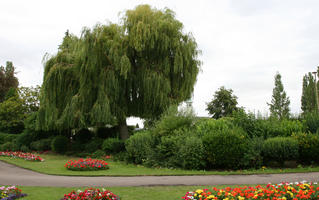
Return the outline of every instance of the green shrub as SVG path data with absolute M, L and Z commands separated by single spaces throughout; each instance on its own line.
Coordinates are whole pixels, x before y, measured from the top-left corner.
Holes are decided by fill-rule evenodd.
M 258 169 L 262 166 L 263 162 L 262 153 L 263 144 L 264 140 L 263 137 L 256 137 L 248 139 L 248 145 L 245 155 L 244 153 L 243 166 L 246 166 L 250 168 L 254 168 Z
M 248 136 L 241 128 L 235 127 L 233 128 L 228 128 L 216 130 L 212 130 L 211 132 L 206 132 L 202 139 L 205 149 L 207 156 L 207 160 L 210 168 L 225 169 L 234 169 L 244 167 L 244 163 L 248 163 L 244 160 L 244 156 L 247 150 L 248 146 Z
M 118 126 L 114 126 L 112 127 L 100 127 L 98 128 L 96 133 L 98 138 L 102 138 L 105 139 L 111 137 L 118 137 L 120 135 L 119 132 L 119 128 Z
M 212 118 L 208 118 L 210 119 L 202 119 L 196 123 L 196 131 L 199 136 L 203 136 L 208 133 L 210 133 L 227 130 L 234 127 L 234 126 L 230 119 L 228 118 L 221 118 L 217 120 Z
M 155 135 L 164 136 L 172 134 L 173 131 L 180 129 L 188 129 L 192 127 L 195 121 L 195 119 L 194 114 L 192 110 L 188 110 L 186 109 L 178 111 L 177 107 L 175 106 L 171 106 L 161 117 L 159 121 L 155 122 L 155 126 L 154 131 L 153 129 Z
M 178 166 L 179 166 L 184 169 L 201 169 L 205 168 L 206 165 L 205 160 L 205 151 L 204 146 L 201 139 L 197 137 L 193 136 L 191 137 L 187 137 L 180 142 L 179 143 L 177 156 L 179 161 Z
M 78 153 L 83 152 L 85 149 L 85 145 L 80 142 L 76 141 L 72 141 L 71 146 L 71 152 Z
M 243 128 L 244 131 L 247 132 L 247 133 L 250 138 L 259 137 L 264 137 L 264 132 L 260 123 L 262 119 L 257 119 L 253 113 L 246 113 L 243 109 L 239 109 L 238 111 L 233 112 L 233 116 L 232 120 L 233 124 L 239 127 Z
M 84 143 L 86 143 L 92 139 L 93 135 L 94 134 L 87 129 L 82 129 L 78 131 L 77 131 L 73 137 L 73 140 L 77 142 Z
M 294 133 L 293 136 L 298 142 L 299 148 L 300 161 L 305 163 L 309 164 L 313 162 L 319 162 L 319 136 L 318 134 L 304 133 Z
M 90 156 L 93 158 L 101 158 L 101 157 L 105 156 L 105 152 L 101 150 L 97 150 Z
M 85 152 L 93 153 L 94 152 L 100 149 L 101 149 L 101 147 L 103 143 L 103 139 L 99 138 L 95 138 L 85 145 Z
M 298 141 L 295 139 L 291 137 L 276 137 L 272 138 L 266 139 L 263 145 L 262 156 L 263 154 L 264 161 L 265 163 L 269 163 L 271 161 L 275 161 L 281 164 L 285 161 L 293 160 L 297 160 L 299 155 L 298 150 Z
M 53 139 L 51 143 L 51 148 L 53 152 L 54 150 L 54 152 L 62 154 L 66 152 L 67 150 L 69 141 L 67 137 L 60 135 L 58 136 L 57 136 Z
M 312 133 L 316 133 L 319 127 L 319 113 L 317 112 L 308 112 L 310 113 L 305 113 L 304 116 L 304 123 L 307 131 L 311 132 Z
M 12 142 L 7 142 L 1 145 L 0 146 L 0 150 L 3 151 L 13 151 L 17 150 L 15 147 L 14 143 Z
M 125 142 L 125 146 L 127 153 L 127 158 L 129 162 L 132 162 L 136 164 L 142 164 L 147 158 L 150 150 L 155 144 L 155 138 L 151 133 L 150 131 L 141 131 L 136 133 L 132 136 Z
M 19 136 L 16 134 L 12 134 L 0 133 L 0 144 L 5 144 L 3 143 L 11 142 L 17 138 Z
M 46 138 L 48 139 L 43 139 L 35 141 L 30 144 L 30 148 L 33 150 L 38 151 L 44 151 L 51 150 L 51 146 L 52 140 L 51 138 Z
M 108 138 L 106 139 L 105 139 L 102 145 L 102 149 L 108 154 L 113 154 L 118 153 L 124 150 L 125 148 L 124 141 L 117 138 Z
M 24 145 L 22 146 L 21 146 L 20 150 L 23 152 L 31 152 L 29 148 L 25 145 Z
M 26 145 L 24 146 L 30 147 L 30 145 L 35 139 L 35 135 L 33 133 L 29 132 L 24 132 L 21 134 L 19 134 L 16 140 L 16 144 L 19 149 L 23 146 Z

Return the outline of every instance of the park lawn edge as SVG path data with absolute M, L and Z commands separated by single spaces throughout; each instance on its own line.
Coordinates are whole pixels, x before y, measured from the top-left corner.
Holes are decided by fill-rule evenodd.
M 225 176 L 230 175 L 248 175 L 271 174 L 281 174 L 296 173 L 319 172 L 319 167 L 315 167 L 311 168 L 312 167 L 300 168 L 296 168 L 274 169 L 267 169 L 263 171 L 261 170 L 251 170 L 223 171 L 217 171 L 189 170 L 188 173 L 183 173 L 179 172 L 173 173 L 169 173 L 161 172 L 162 174 L 151 173 L 141 174 L 127 174 L 123 175 L 119 174 L 105 174 L 107 175 L 94 174 L 94 171 L 90 171 L 93 173 L 91 174 L 83 174 L 85 175 L 77 174 L 64 174 L 45 172 L 29 167 L 24 166 L 21 164 L 14 162 L 9 161 L 11 160 L 5 159 L 0 157 L 0 161 L 25 169 L 33 171 L 42 174 L 61 176 L 73 176 L 96 177 L 118 177 L 151 176 L 194 176 L 217 175 L 221 175 Z

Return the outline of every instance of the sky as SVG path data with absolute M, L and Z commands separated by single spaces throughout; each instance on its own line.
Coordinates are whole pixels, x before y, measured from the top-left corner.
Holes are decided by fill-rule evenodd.
M 206 104 L 211 101 L 216 90 L 222 86 L 233 90 L 233 94 L 238 97 L 238 104 L 248 111 L 265 114 L 270 111 L 266 103 L 271 101 L 271 97 L 274 86 L 274 77 L 277 71 L 281 74 L 284 88 L 291 101 L 290 108 L 293 114 L 299 114 L 301 105 L 302 79 L 303 75 L 309 72 L 315 71 L 319 63 L 319 19 L 318 15 L 319 5 L 319 0 L 198 0 L 194 1 L 176 0 L 142 0 L 120 0 L 114 1 L 100 0 L 71 0 L 65 1 L 57 0 L 53 1 L 43 0 L 39 1 L 33 0 L 24 1 L 18 0 L 0 0 L 0 65 L 4 66 L 6 61 L 12 61 L 18 72 L 17 76 L 21 86 L 30 86 L 41 85 L 43 76 L 43 68 L 42 59 L 46 53 L 54 56 L 66 31 L 79 36 L 83 27 L 93 27 L 96 23 L 119 22 L 121 13 L 128 9 L 133 9 L 140 4 L 148 4 L 158 9 L 168 8 L 176 12 L 176 18 L 184 24 L 184 33 L 192 33 L 202 53 L 199 58 L 202 62 L 201 71 L 198 76 L 193 95 L 193 105 L 195 112 L 198 116 L 209 116 L 206 110 Z

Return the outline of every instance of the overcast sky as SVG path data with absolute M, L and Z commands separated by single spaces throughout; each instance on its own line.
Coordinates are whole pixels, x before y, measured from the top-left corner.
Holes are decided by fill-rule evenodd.
M 175 11 L 177 19 L 184 23 L 184 32 L 192 32 L 202 53 L 200 59 L 203 63 L 194 91 L 193 105 L 198 116 L 207 116 L 206 105 L 212 98 L 215 91 L 222 86 L 233 89 L 234 93 L 238 98 L 239 105 L 251 111 L 266 113 L 268 109 L 267 102 L 271 101 L 272 90 L 274 86 L 274 76 L 277 71 L 281 74 L 284 87 L 291 101 L 290 107 L 293 113 L 299 113 L 303 75 L 308 72 L 315 71 L 319 63 L 319 19 L 318 15 L 319 5 L 319 0 L 198 0 L 194 1 L 176 0 L 147 1 L 127 0 L 100 1 L 94 0 L 43 1 L 0 0 L 0 65 L 5 65 L 5 61 L 12 61 L 17 70 L 20 86 L 32 86 L 42 84 L 43 72 L 42 58 L 46 53 L 55 54 L 66 30 L 79 36 L 83 27 L 93 27 L 97 22 L 104 23 L 108 21 L 119 23 L 119 13 L 145 3 L 160 9 L 167 7 Z

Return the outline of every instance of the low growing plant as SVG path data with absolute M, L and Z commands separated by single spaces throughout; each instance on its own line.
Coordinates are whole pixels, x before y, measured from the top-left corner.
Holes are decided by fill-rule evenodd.
M 39 156 L 36 155 L 31 153 L 15 152 L 10 151 L 6 151 L 4 152 L 0 152 L 0 156 L 3 156 L 17 158 L 21 158 L 25 160 L 34 161 L 44 161 L 44 159 Z
M 19 198 L 27 196 L 27 194 L 22 193 L 21 189 L 20 189 L 15 186 L 10 186 L 8 187 L 4 186 L 0 186 L 0 200 L 8 200 L 19 199 Z

